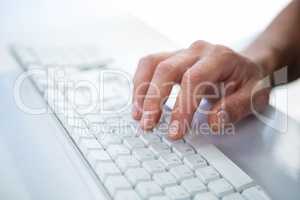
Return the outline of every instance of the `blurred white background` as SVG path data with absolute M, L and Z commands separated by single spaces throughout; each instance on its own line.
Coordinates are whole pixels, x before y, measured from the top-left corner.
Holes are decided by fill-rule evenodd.
M 92 21 L 105 16 L 119 15 L 122 13 L 129 13 L 138 17 L 174 41 L 181 45 L 185 46 L 189 44 L 194 40 L 201 39 L 216 43 L 221 43 L 227 45 L 231 45 L 245 39 L 253 37 L 253 35 L 262 30 L 273 18 L 290 0 L 247 0 L 227 0 L 225 1 L 215 0 L 133 0 L 51 0 L 53 1 L 43 0 L 27 1 L 15 0 L 0 0 L 0 25 L 8 27 L 13 23 L 17 23 L 24 28 L 30 24 L 37 26 L 41 24 L 52 22 L 56 23 L 58 19 L 62 24 L 86 22 L 86 18 Z M 30 15 L 35 16 L 39 12 L 40 18 L 33 17 L 30 21 L 27 20 Z M 53 19 L 53 12 L 55 12 L 57 19 Z M 10 16 L 20 16 L 15 19 L 11 19 Z
M 182 45 L 186 45 L 198 39 L 207 40 L 214 43 L 221 43 L 226 45 L 230 45 L 243 39 L 251 37 L 259 31 L 261 31 L 283 7 L 287 4 L 288 0 L 264 0 L 266 1 L 254 0 L 249 1 L 241 0 L 228 0 L 224 1 L 212 0 L 178 0 L 180 1 L 168 0 L 161 1 L 157 0 L 149 1 L 134 0 L 129 6 L 124 2 L 122 6 L 123 7 L 150 24 L 173 40 L 182 44 Z

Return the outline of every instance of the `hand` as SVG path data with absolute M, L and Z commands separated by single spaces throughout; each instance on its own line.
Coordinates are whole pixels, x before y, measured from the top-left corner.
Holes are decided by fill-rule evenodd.
M 174 84 L 180 84 L 181 88 L 176 100 L 172 113 L 169 135 L 172 139 L 177 139 L 182 138 L 187 131 L 193 117 L 193 115 L 203 97 L 214 97 L 216 101 L 211 109 L 211 113 L 208 117 L 208 121 L 211 128 L 214 132 L 219 132 L 222 124 L 233 123 L 243 118 L 251 113 L 253 106 L 256 111 L 261 111 L 268 103 L 270 88 L 264 88 L 253 93 L 254 88 L 258 85 L 265 74 L 260 66 L 245 56 L 241 55 L 226 47 L 219 45 L 215 45 L 202 41 L 196 41 L 188 48 L 174 52 L 160 53 L 146 56 L 140 60 L 138 66 L 134 79 L 133 109 L 132 112 L 133 118 L 140 121 L 141 127 L 146 130 L 152 129 L 156 125 L 160 118 L 162 105 L 168 97 Z

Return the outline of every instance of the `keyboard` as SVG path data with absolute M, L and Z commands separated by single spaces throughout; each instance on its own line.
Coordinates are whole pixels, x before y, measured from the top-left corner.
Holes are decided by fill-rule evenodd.
M 144 131 L 140 129 L 138 123 L 130 117 L 130 86 L 128 90 L 126 80 L 115 73 L 118 68 L 114 59 L 106 55 L 95 47 L 30 47 L 18 45 L 11 48 L 14 57 L 25 71 L 31 73 L 31 80 L 47 103 L 49 107 L 65 130 L 74 145 L 104 188 L 111 199 L 121 200 L 125 199 L 132 200 L 142 199 L 159 200 L 265 200 L 271 199 L 262 188 L 249 176 L 227 157 L 214 145 L 195 146 L 185 138 L 174 141 L 169 139 L 166 134 L 166 127 L 170 120 L 170 109 L 165 108 L 157 127 L 152 131 Z M 101 95 L 92 95 L 97 92 Z

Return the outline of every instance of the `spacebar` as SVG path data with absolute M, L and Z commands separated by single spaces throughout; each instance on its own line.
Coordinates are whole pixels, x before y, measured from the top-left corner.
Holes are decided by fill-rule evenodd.
M 240 192 L 241 191 L 249 187 L 254 185 L 254 181 L 244 172 L 228 158 L 220 151 L 214 146 L 212 145 L 205 145 L 201 146 L 197 146 L 197 149 L 198 153 L 202 155 L 218 172 L 234 186 L 236 190 Z

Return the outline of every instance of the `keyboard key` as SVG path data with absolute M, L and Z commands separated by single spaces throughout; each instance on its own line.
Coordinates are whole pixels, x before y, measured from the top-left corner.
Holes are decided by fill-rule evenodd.
M 155 173 L 153 176 L 153 180 L 159 185 L 163 188 L 174 185 L 178 184 L 177 183 L 177 182 L 174 176 L 168 172 L 165 172 L 161 173 Z
M 166 196 L 155 196 L 153 197 L 152 197 L 148 200 L 169 200 L 171 199 Z
M 173 153 L 168 153 L 170 154 L 164 154 L 160 156 L 159 160 L 164 164 L 165 164 L 168 169 L 170 169 L 172 167 L 177 166 L 182 164 L 181 160 L 180 159 L 177 155 Z
M 233 193 L 228 195 L 227 195 L 222 198 L 222 200 L 245 200 L 245 198 L 239 193 Z
M 131 168 L 133 169 L 128 169 L 125 173 L 125 175 L 127 178 L 131 183 L 131 184 L 135 186 L 138 182 L 145 181 L 150 181 L 151 179 L 151 177 L 149 173 L 143 168 Z
M 197 178 L 191 178 L 193 179 L 189 179 L 182 181 L 181 185 L 189 194 L 194 195 L 198 193 L 203 192 L 207 190 L 206 186 Z
M 98 165 L 96 168 L 96 172 L 99 177 L 102 181 L 106 181 L 104 180 L 109 176 L 114 176 L 121 175 L 121 172 L 117 166 L 113 163 L 101 163 L 101 165 Z
M 130 183 L 129 183 L 127 179 L 122 176 L 111 176 L 107 178 L 104 184 L 111 195 L 111 196 L 115 197 L 114 196 L 118 190 L 125 190 L 132 189 L 132 187 Z
M 162 137 L 162 141 L 169 146 L 172 146 L 176 144 L 184 143 L 184 140 L 183 139 L 175 140 L 172 139 L 167 136 L 169 135 L 165 135 Z
M 161 138 L 162 141 L 162 137 L 167 135 L 168 124 L 164 123 L 160 123 L 160 121 L 155 128 L 153 130 L 154 133 Z
M 193 148 L 194 147 L 192 147 L 189 145 L 185 143 L 176 143 L 178 144 L 174 144 L 172 148 L 174 152 L 175 153 L 181 158 L 182 158 L 187 155 L 195 154 L 195 152 Z
M 169 123 L 171 119 L 171 112 L 169 109 L 168 111 L 166 110 L 162 111 L 164 112 L 162 115 L 162 121 L 165 121 L 163 122 Z
M 219 173 L 233 185 L 235 189 L 239 192 L 249 187 L 253 186 L 254 183 L 252 179 L 236 165 L 221 152 L 214 146 L 212 145 L 202 145 L 196 150 L 213 166 L 214 166 Z
M 161 142 L 161 141 L 160 137 L 153 133 L 143 133 L 145 134 L 141 134 L 140 138 L 142 139 L 144 143 L 148 145 L 153 143 L 157 143 Z
M 120 109 L 121 109 L 125 106 L 127 105 L 127 101 L 124 101 L 123 98 L 121 102 L 119 99 L 116 98 L 120 98 L 116 95 L 115 95 L 109 99 L 108 100 L 104 102 L 103 106 L 103 110 L 105 111 L 116 112 Z M 119 134 L 121 134 L 120 130 L 118 133 Z
M 89 123 L 101 123 L 105 122 L 105 119 L 98 114 L 86 114 L 85 116 L 84 114 L 84 119 Z
M 192 178 L 194 175 L 193 171 L 191 171 L 188 167 L 184 165 L 180 165 L 170 169 L 170 173 L 174 175 L 178 181 L 179 182 L 180 182 L 185 179 Z
M 79 147 L 81 150 L 85 155 L 91 150 L 103 150 L 102 146 L 100 144 L 97 140 L 93 138 L 94 139 L 85 139 L 87 138 L 80 140 L 79 145 Z
M 119 192 L 118 190 L 115 196 L 115 200 L 141 200 L 141 199 L 137 193 L 135 191 L 131 190 L 120 190 Z
M 93 135 L 89 133 L 88 129 L 85 129 L 73 127 L 71 131 L 71 135 L 74 141 L 78 144 L 80 143 L 80 140 L 85 139 L 94 139 L 94 136 Z
M 271 200 L 271 198 L 265 193 L 261 187 L 257 186 L 244 190 L 242 194 L 245 198 L 245 199 L 250 200 Z
M 123 172 L 130 168 L 136 168 L 140 166 L 140 162 L 134 158 L 134 157 L 130 155 L 131 156 L 119 156 L 116 160 L 116 162 L 119 167 Z
M 118 116 L 126 123 L 133 123 L 131 124 L 135 123 L 137 124 L 140 122 L 132 118 L 132 114 L 131 109 L 132 111 L 132 107 L 131 105 L 127 107 L 128 108 L 123 111 L 121 112 L 123 113 L 118 113 Z M 121 83 L 120 85 L 122 85 Z
M 130 138 L 137 138 L 138 136 L 138 135 L 135 129 L 137 129 L 132 125 L 127 125 L 123 127 L 121 133 L 120 132 L 119 136 L 121 139 Z
M 165 188 L 165 192 L 168 197 L 172 200 L 189 200 L 190 198 L 190 196 L 188 192 L 186 191 L 181 187 L 177 185 L 175 186 L 173 186 Z
M 149 160 L 151 161 L 146 161 L 143 163 L 143 167 L 150 173 L 155 173 L 164 172 L 165 170 L 165 166 L 158 160 Z
M 142 162 L 147 160 L 151 160 L 155 159 L 155 156 L 153 152 L 147 148 L 140 148 L 138 149 L 134 149 L 133 152 L 133 156 L 140 161 L 142 161 Z
M 138 148 L 142 148 L 146 146 L 145 145 L 144 143 L 140 138 L 136 137 L 128 137 L 130 138 L 125 138 L 124 140 L 124 144 L 130 149 Z
M 196 174 L 206 185 L 209 182 L 217 179 L 220 178 L 220 175 L 213 167 L 209 166 L 208 167 L 200 168 L 196 170 Z
M 161 188 L 156 183 L 152 181 L 148 182 L 144 182 L 138 183 L 138 185 L 136 187 L 137 192 L 145 199 L 146 199 L 150 197 L 155 195 L 159 195 L 163 194 L 163 192 Z
M 195 196 L 194 200 L 219 200 L 219 198 L 214 195 L 214 194 L 210 192 L 206 192 L 204 193 L 200 193 Z
M 150 146 L 150 150 L 154 152 L 154 154 L 159 155 L 166 153 L 171 153 L 171 150 L 168 145 L 167 145 L 163 143 L 152 143 Z
M 221 197 L 222 197 L 229 194 L 234 192 L 234 188 L 233 187 L 229 182 L 222 178 L 223 179 L 220 179 L 213 181 L 209 183 L 208 182 L 208 187 L 216 196 Z
M 106 148 L 110 145 L 115 144 L 120 144 L 122 143 L 122 139 L 117 135 L 111 135 L 108 134 L 100 136 L 100 139 L 98 136 L 98 139 L 102 145 Z
M 92 150 L 88 152 L 87 157 L 86 157 L 90 164 L 94 167 L 96 166 L 98 162 L 112 162 L 111 158 L 106 151 L 102 150 Z
M 128 149 L 123 145 L 110 145 L 107 149 L 107 151 L 113 159 L 116 159 L 118 156 L 129 155 L 130 153 L 129 149 Z
M 207 166 L 207 164 L 205 160 L 203 159 L 201 155 L 197 154 L 192 154 L 194 155 L 189 155 L 185 157 L 184 158 L 183 160 L 185 164 L 187 164 L 191 169 L 196 170 L 198 168 Z
M 66 124 L 72 127 L 82 128 L 86 128 L 88 127 L 86 123 L 85 123 L 83 119 L 75 117 L 68 117 L 66 121 L 68 123 Z

